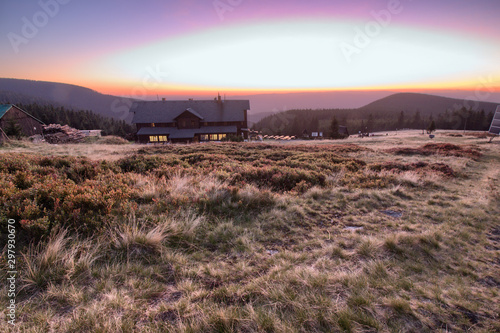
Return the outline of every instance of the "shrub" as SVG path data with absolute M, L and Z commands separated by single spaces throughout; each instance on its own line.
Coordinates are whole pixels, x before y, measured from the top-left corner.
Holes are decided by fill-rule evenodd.
M 152 171 L 162 165 L 163 159 L 158 156 L 154 156 L 132 155 L 134 156 L 126 157 L 121 159 L 116 162 L 123 172 L 127 172 L 144 173 Z
M 243 142 L 244 140 L 242 136 L 234 135 L 229 135 L 225 137 L 227 138 L 222 139 L 223 142 Z
M 62 225 L 73 231 L 77 230 L 88 235 L 102 231 L 104 222 L 112 220 L 115 215 L 126 214 L 134 204 L 128 201 L 132 197 L 133 191 L 127 184 L 127 177 L 122 175 L 113 175 L 103 176 L 99 179 L 85 181 L 79 184 L 65 177 L 54 175 L 49 175 L 38 177 L 36 183 L 27 176 L 22 176 L 18 173 L 12 180 L 17 181 L 18 185 L 22 184 L 24 188 L 17 188 L 6 176 L 1 181 L 6 186 L 0 190 L 0 199 L 5 203 L 2 207 L 3 212 L 7 217 L 16 219 L 29 236 L 36 239 L 49 232 L 53 226 Z
M 99 144 L 103 144 L 116 145 L 130 144 L 128 143 L 130 142 L 120 137 L 116 136 L 108 135 L 110 136 L 106 136 L 99 138 L 100 139 L 96 142 Z

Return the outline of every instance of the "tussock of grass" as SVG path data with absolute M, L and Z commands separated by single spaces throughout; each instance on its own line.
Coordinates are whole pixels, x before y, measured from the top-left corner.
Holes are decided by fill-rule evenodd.
M 159 225 L 153 228 L 146 228 L 145 226 L 141 226 L 138 221 L 135 219 L 123 225 L 111 233 L 110 237 L 110 241 L 114 250 L 126 256 L 126 258 L 140 257 L 149 255 L 160 254 L 163 247 L 163 242 L 166 237 L 165 225 Z
M 91 246 L 90 242 L 70 242 L 66 231 L 61 231 L 50 239 L 45 245 L 40 244 L 36 246 L 32 245 L 22 255 L 25 265 L 26 273 L 23 277 L 23 283 L 21 288 L 28 292 L 35 290 L 42 290 L 53 284 L 58 284 L 68 280 L 77 281 L 81 281 L 88 277 L 95 261 L 98 257 L 99 247 Z

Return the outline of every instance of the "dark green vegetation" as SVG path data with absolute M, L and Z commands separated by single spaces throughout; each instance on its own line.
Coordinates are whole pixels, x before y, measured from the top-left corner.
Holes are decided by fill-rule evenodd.
M 102 94 L 90 89 L 75 85 L 52 82 L 16 79 L 0 78 L 0 103 L 24 104 L 53 105 L 56 107 L 64 107 L 65 109 L 82 110 L 91 110 L 98 115 L 119 120 L 131 121 L 131 115 L 128 111 L 134 99 Z
M 302 136 L 302 132 L 306 129 L 309 133 L 321 130 L 328 137 L 332 136 L 331 122 L 335 116 L 339 125 L 346 126 L 351 134 L 355 134 L 359 132 L 367 133 L 379 131 L 389 131 L 406 128 L 419 129 L 427 129 L 433 121 L 434 128 L 445 129 L 461 129 L 487 131 L 492 119 L 496 104 L 483 102 L 465 101 L 423 94 L 399 93 L 376 101 L 358 109 L 291 110 L 268 116 L 256 123 L 253 128 L 269 135 L 287 135 Z
M 4 228 L 7 217 L 17 220 L 19 261 L 18 331 L 109 332 L 368 332 L 491 332 L 500 330 L 498 280 L 500 149 L 498 145 L 470 145 L 478 139 L 449 138 L 453 143 L 437 141 L 431 145 L 422 140 L 409 140 L 409 145 L 376 144 L 313 145 L 221 144 L 146 147 L 115 160 L 92 160 L 86 157 L 60 157 L 6 153 L 0 154 L 0 215 Z M 4 320 L 0 327 L 8 328 Z

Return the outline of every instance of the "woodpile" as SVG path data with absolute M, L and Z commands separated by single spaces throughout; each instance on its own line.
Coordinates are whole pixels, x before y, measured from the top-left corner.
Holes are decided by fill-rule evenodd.
M 67 125 L 62 126 L 58 124 L 51 124 L 49 125 L 44 125 L 43 130 L 45 141 L 52 144 L 67 143 L 75 143 L 80 142 L 84 137 L 85 139 L 85 135 L 78 130 L 71 127 Z

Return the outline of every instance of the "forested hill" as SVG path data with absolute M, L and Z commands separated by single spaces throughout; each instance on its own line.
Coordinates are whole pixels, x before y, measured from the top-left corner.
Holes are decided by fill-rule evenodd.
M 419 110 L 423 117 L 427 117 L 431 115 L 436 115 L 447 110 L 458 110 L 463 107 L 477 111 L 483 110 L 487 113 L 495 111 L 498 103 L 494 103 L 478 101 L 464 100 L 444 97 L 426 94 L 412 93 L 397 93 L 377 100 L 358 109 L 365 113 L 375 113 L 398 114 L 402 111 L 409 113 L 413 113 Z
M 129 124 L 122 120 L 117 120 L 99 115 L 89 110 L 80 110 L 78 111 L 68 110 L 61 106 L 44 105 L 40 105 L 36 103 L 30 104 L 24 104 L 20 103 L 16 105 L 38 119 L 47 124 L 54 124 L 68 125 L 74 128 L 82 130 L 98 129 L 102 129 L 102 135 L 114 135 L 129 138 L 135 131 L 135 126 Z
M 346 125 L 350 133 L 392 130 L 405 128 L 424 129 L 434 120 L 436 127 L 442 129 L 488 130 L 497 103 L 467 101 L 430 95 L 410 93 L 398 93 L 376 101 L 358 109 L 351 109 L 291 110 L 279 113 L 266 117 L 255 124 L 252 128 L 261 131 L 265 134 L 278 135 L 291 135 L 300 136 L 304 130 L 311 132 L 320 131 L 329 136 L 331 120 L 335 117 L 340 125 Z
M 129 111 L 132 99 L 128 98 L 103 94 L 88 88 L 74 85 L 61 83 L 18 79 L 0 78 L 0 101 L 5 103 L 8 99 L 10 103 L 19 104 L 28 104 L 33 103 L 46 104 L 45 101 L 52 105 L 63 106 L 67 109 L 80 110 L 90 110 L 99 115 L 119 120 L 124 120 L 130 123 L 132 116 Z

